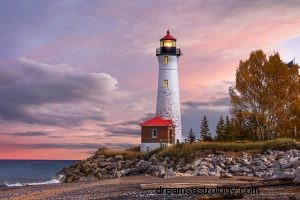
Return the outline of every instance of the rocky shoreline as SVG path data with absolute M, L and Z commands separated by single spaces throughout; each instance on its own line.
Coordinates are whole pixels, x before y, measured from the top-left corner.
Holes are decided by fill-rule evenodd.
M 287 151 L 275 150 L 267 150 L 261 153 L 248 151 L 244 152 L 228 152 L 205 150 L 207 151 L 198 151 L 185 158 L 174 158 L 166 156 L 162 156 L 157 153 L 153 153 L 147 157 L 133 158 L 125 158 L 121 155 L 109 156 L 105 154 L 106 149 L 100 149 L 95 155 L 85 160 L 78 162 L 71 166 L 62 170 L 57 176 L 63 182 L 86 181 L 101 179 L 111 179 L 142 174 L 156 177 L 169 178 L 181 176 L 201 176 L 230 177 L 236 176 L 259 177 L 268 180 L 274 179 L 283 180 L 291 180 L 296 184 L 300 184 L 300 151 L 296 149 L 292 149 Z

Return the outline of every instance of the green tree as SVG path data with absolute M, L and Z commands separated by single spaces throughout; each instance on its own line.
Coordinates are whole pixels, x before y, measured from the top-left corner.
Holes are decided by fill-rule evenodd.
M 209 126 L 208 121 L 206 117 L 207 116 L 204 116 L 201 123 L 200 131 L 200 135 L 203 141 L 210 141 L 212 140 L 211 133 L 209 129 Z
M 240 138 L 247 138 L 263 140 L 270 139 L 282 136 L 289 137 L 294 135 L 295 129 L 300 124 L 297 124 L 300 120 L 298 112 L 300 104 L 299 105 L 300 91 L 298 69 L 299 66 L 295 64 L 288 65 L 281 60 L 279 54 L 275 53 L 267 58 L 262 49 L 251 53 L 249 58 L 245 61 L 240 61 L 236 74 L 236 78 L 235 85 L 229 88 L 229 95 L 230 93 L 232 107 L 231 112 L 234 121 L 240 123 L 240 126 L 236 128 L 241 130 L 241 134 L 246 134 Z
M 244 140 L 250 139 L 254 138 L 250 135 L 249 136 L 249 131 L 247 131 L 246 121 L 240 110 L 235 110 L 235 112 L 234 116 L 236 117 L 231 118 L 232 128 L 233 133 L 235 140 Z
M 236 139 L 235 137 L 233 125 L 233 120 L 229 119 L 229 118 L 227 115 L 225 119 L 224 130 L 224 141 L 232 141 Z
M 225 139 L 225 126 L 224 121 L 222 116 L 220 116 L 220 118 L 217 124 L 216 129 L 216 140 L 219 141 L 224 141 Z
M 188 135 L 188 139 L 187 139 L 189 143 L 192 143 L 196 141 L 196 136 L 191 128 Z

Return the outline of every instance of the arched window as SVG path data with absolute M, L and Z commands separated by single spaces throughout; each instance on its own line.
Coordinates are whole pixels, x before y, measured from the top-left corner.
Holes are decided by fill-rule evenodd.
M 164 56 L 164 64 L 168 64 L 168 56 Z

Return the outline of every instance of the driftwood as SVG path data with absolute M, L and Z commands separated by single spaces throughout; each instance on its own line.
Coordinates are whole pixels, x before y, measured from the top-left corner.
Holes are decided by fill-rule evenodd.
M 154 190 L 160 187 L 163 188 L 203 188 L 201 187 L 211 188 L 215 187 L 222 188 L 252 188 L 257 187 L 255 188 L 268 187 L 277 186 L 290 185 L 294 185 L 293 181 L 291 180 L 281 180 L 275 179 L 277 180 L 259 181 L 255 181 L 247 183 L 212 183 L 214 184 L 208 183 L 154 183 L 140 184 L 140 189 L 143 190 Z
M 196 199 L 199 200 L 217 200 L 232 199 L 243 199 L 244 195 L 238 194 L 236 194 L 231 196 L 217 195 L 210 195 L 210 196 L 208 195 L 202 196 Z

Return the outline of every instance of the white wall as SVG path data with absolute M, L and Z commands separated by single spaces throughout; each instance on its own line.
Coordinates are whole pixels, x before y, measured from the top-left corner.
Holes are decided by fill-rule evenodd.
M 157 101 L 156 114 L 166 119 L 172 119 L 176 127 L 175 130 L 175 143 L 178 139 L 182 142 L 182 128 L 181 123 L 180 100 L 179 90 L 178 69 L 178 56 L 172 56 L 168 55 L 168 64 L 164 64 L 164 55 L 158 56 L 159 68 L 158 90 L 157 91 Z M 164 80 L 168 80 L 168 88 L 164 88 Z
M 151 151 L 155 149 L 161 148 L 160 147 L 160 143 L 141 143 L 140 150 L 143 152 L 147 152 L 148 150 Z M 148 148 L 149 146 L 149 150 Z

